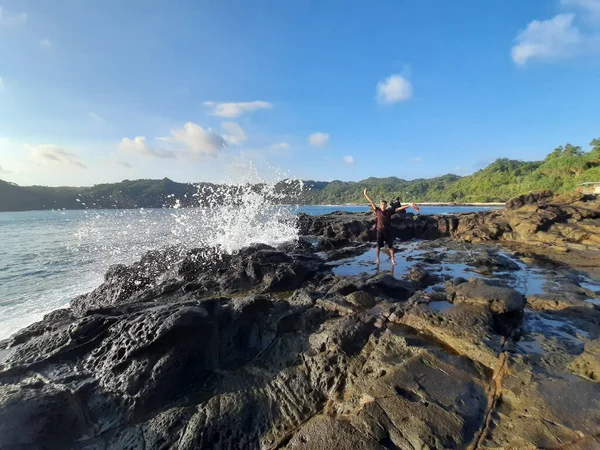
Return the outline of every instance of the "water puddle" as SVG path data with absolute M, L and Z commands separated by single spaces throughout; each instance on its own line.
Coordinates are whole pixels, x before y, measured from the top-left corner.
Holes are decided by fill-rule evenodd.
M 2 348 L 0 348 L 0 364 L 4 363 L 11 355 L 15 353 L 16 349 L 20 346 L 16 346 L 8 349 Z
M 452 307 L 454 305 L 453 304 L 447 301 L 433 301 L 428 304 L 431 309 L 441 312 L 446 310 Z
M 525 341 L 518 344 L 532 345 L 530 339 L 537 340 L 554 340 L 562 344 L 566 343 L 582 349 L 590 337 L 588 332 L 581 329 L 575 325 L 573 321 L 565 318 L 553 315 L 537 313 L 526 309 L 523 320 L 523 328 L 525 337 Z
M 366 312 L 371 316 L 376 317 L 380 315 L 383 311 L 383 309 L 381 305 L 375 305 L 375 306 L 371 308 Z
M 579 285 L 583 288 L 591 291 L 596 293 L 600 295 L 600 282 L 595 282 L 591 280 L 587 279 L 587 280 L 580 282 Z
M 517 349 L 522 353 L 529 354 L 531 353 L 536 354 L 540 354 L 538 355 L 544 354 L 544 350 L 540 342 L 534 339 L 535 340 L 522 340 L 517 343 Z
M 550 294 L 567 296 L 594 304 L 600 305 L 593 297 L 596 292 L 600 293 L 600 283 L 566 269 L 549 268 L 527 264 L 514 255 L 489 245 L 470 244 L 466 245 L 449 242 L 423 241 L 409 241 L 396 244 L 396 266 L 392 266 L 389 256 L 385 250 L 381 250 L 381 263 L 376 265 L 376 248 L 371 248 L 360 255 L 329 262 L 335 275 L 343 276 L 374 275 L 381 273 L 388 273 L 398 279 L 404 279 L 411 268 L 417 265 L 441 279 L 438 283 L 425 288 L 426 292 L 444 291 L 444 281 L 456 278 L 475 278 L 487 280 L 495 284 L 512 288 L 526 296 Z
M 392 265 L 388 254 L 382 251 L 380 255 L 380 264 L 376 265 L 376 249 L 373 248 L 358 256 L 331 262 L 328 265 L 334 266 L 333 271 L 335 275 L 344 276 L 356 276 L 364 273 L 371 275 L 386 272 L 397 278 L 401 278 L 414 264 L 407 261 L 404 256 L 413 252 L 414 250 L 408 246 L 401 251 L 398 251 L 395 256 L 396 266 Z

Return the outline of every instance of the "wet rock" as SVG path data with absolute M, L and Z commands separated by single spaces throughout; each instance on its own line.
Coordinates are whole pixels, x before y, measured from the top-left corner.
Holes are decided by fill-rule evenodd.
M 392 220 L 392 227 L 397 238 L 403 241 L 416 238 L 423 239 L 433 239 L 448 237 L 464 242 L 498 242 L 512 247 L 524 253 L 582 268 L 591 274 L 600 275 L 600 199 L 595 196 L 585 196 L 577 193 L 560 197 L 546 191 L 522 196 L 507 202 L 506 209 L 472 213 L 459 214 L 452 216 L 396 215 Z M 299 215 L 299 223 L 302 234 L 352 240 L 362 242 L 375 241 L 374 216 L 369 213 L 348 213 L 339 212 L 321 216 Z M 518 270 L 515 266 L 500 256 L 493 261 L 483 260 L 478 262 L 478 270 L 487 273 L 502 270 Z M 432 264 L 438 258 L 432 257 Z
M 112 267 L 101 287 L 73 302 L 72 308 L 52 313 L 0 345 L 0 447 L 113 449 L 324 448 L 575 448 L 594 444 L 600 430 L 598 368 L 600 317 L 584 278 L 556 267 L 544 294 L 529 296 L 529 309 L 524 309 L 525 298 L 507 285 L 523 288 L 517 264 L 496 247 L 446 240 L 402 246 L 407 255 L 393 276 L 368 266 L 359 277 L 341 277 L 333 274 L 331 258 L 369 247 L 355 240 L 373 240 L 373 215 L 338 213 L 319 219 L 300 217 L 301 227 L 320 240 L 325 253 L 318 253 L 309 239 L 276 248 L 260 244 L 216 259 L 208 250 L 151 252 L 134 265 Z M 534 246 L 564 246 L 566 258 L 585 254 L 579 244 L 593 249 L 598 217 L 595 200 L 576 196 L 567 201 L 544 195 L 520 198 L 503 211 L 440 217 L 402 216 L 393 222 L 400 238 L 450 236 L 463 241 L 534 242 Z M 446 272 L 454 264 L 474 267 L 489 280 L 454 278 Z M 544 259 L 528 252 L 523 261 L 536 264 Z
M 77 395 L 64 387 L 48 384 L 38 378 L 28 378 L 17 384 L 0 384 L 0 448 L 64 448 L 69 446 L 77 440 L 89 438 L 94 435 L 94 430 L 87 422 L 85 406 L 81 405 Z
M 496 378 L 496 395 L 502 399 L 496 403 L 495 412 L 482 432 L 480 439 L 483 448 L 568 448 L 582 441 L 590 444 L 590 438 L 597 436 L 599 418 L 597 399 L 600 389 L 598 384 L 578 377 L 569 376 L 556 367 L 549 366 L 544 370 L 540 370 L 526 357 L 508 355 Z
M 374 306 L 376 301 L 375 297 L 368 293 L 363 291 L 357 291 L 349 294 L 345 297 L 348 302 L 354 305 L 367 308 Z
M 287 300 L 292 306 L 306 307 L 310 307 L 314 305 L 316 300 L 319 296 L 319 295 L 308 290 L 303 288 L 304 289 L 299 289 L 294 292 Z
M 370 246 L 366 245 L 351 245 L 353 246 L 345 247 L 340 249 L 328 251 L 325 253 L 326 259 L 329 262 L 361 255 L 370 249 Z
M 536 294 L 527 297 L 527 304 L 530 309 L 539 311 L 560 310 L 577 307 L 592 308 L 592 304 L 586 303 L 584 301 L 587 297 L 580 295 L 574 295 L 567 292 L 559 293 L 552 293 Z
M 336 212 L 320 216 L 310 216 L 299 213 L 298 222 L 301 235 L 322 236 L 329 238 L 343 238 L 363 242 L 375 240 L 375 216 L 371 213 L 359 213 Z M 392 226 L 395 237 L 404 240 L 419 238 L 435 239 L 444 235 L 440 230 L 439 217 L 407 214 L 397 215 L 392 218 Z
M 502 349 L 503 338 L 495 331 L 493 315 L 487 306 L 479 304 L 459 304 L 443 311 L 434 311 L 425 304 L 418 305 L 400 304 L 389 321 L 407 326 L 431 337 L 445 346 L 452 353 L 460 354 L 485 366 L 493 369 L 496 365 L 498 356 Z
M 413 283 L 417 289 L 424 289 L 439 282 L 440 278 L 435 275 L 430 273 L 420 266 L 414 266 L 409 269 L 409 271 L 405 278 L 413 282 Z
M 319 240 L 317 244 L 317 250 L 321 251 L 326 250 L 338 249 L 342 247 L 350 246 L 350 240 L 345 238 L 339 237 L 335 237 L 333 238 L 324 238 Z
M 285 253 L 266 245 L 261 244 L 246 248 L 233 255 L 221 255 L 217 257 L 211 252 L 205 253 L 202 249 L 192 250 L 182 259 L 178 260 L 170 253 L 166 253 L 167 262 L 155 263 L 159 258 L 157 251 L 145 256 L 141 261 L 130 266 L 114 266 L 107 272 L 104 283 L 92 292 L 74 299 L 71 304 L 73 312 L 78 315 L 83 315 L 90 311 L 122 304 L 150 300 L 154 301 L 166 297 L 181 288 L 186 292 L 201 292 L 206 296 L 212 294 L 230 294 L 238 292 L 291 291 L 300 287 L 304 282 L 325 271 L 323 261 L 312 254 Z
M 466 283 L 467 281 L 465 278 L 461 277 L 457 277 L 453 279 L 452 280 L 452 284 L 453 286 L 457 286 L 461 284 Z
M 334 284 L 328 289 L 328 293 L 331 294 L 337 293 L 345 296 L 354 292 L 359 289 L 358 285 L 361 283 L 351 278 L 341 278 Z
M 486 305 L 495 313 L 499 314 L 510 313 L 517 313 L 522 312 L 526 301 L 524 296 L 517 291 L 511 288 L 495 286 L 489 284 L 482 280 L 475 279 L 466 283 L 462 283 L 454 287 L 451 293 L 454 302 L 460 302 Z
M 415 293 L 411 283 L 399 280 L 388 274 L 383 273 L 375 276 L 367 280 L 364 285 L 364 289 L 376 295 L 383 295 L 395 300 L 406 300 Z
M 352 314 L 355 312 L 355 308 L 354 304 L 350 302 L 345 298 L 338 295 L 323 297 L 316 300 L 316 305 L 328 311 L 337 313 L 340 315 L 344 316 Z
M 515 271 L 520 270 L 519 265 L 507 257 L 502 255 L 489 253 L 483 257 L 479 257 L 469 264 L 475 267 L 475 272 L 482 274 L 492 275 L 496 272 L 507 271 Z

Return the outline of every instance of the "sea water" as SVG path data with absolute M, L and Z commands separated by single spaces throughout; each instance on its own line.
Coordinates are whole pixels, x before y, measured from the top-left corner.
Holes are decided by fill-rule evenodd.
M 48 312 L 66 306 L 76 296 L 90 291 L 102 283 L 104 273 L 111 264 L 131 264 L 148 250 L 176 246 L 182 250 L 207 246 L 218 247 L 221 252 L 230 253 L 253 243 L 275 245 L 296 239 L 298 234 L 295 219 L 300 212 L 319 216 L 336 210 L 355 211 L 367 211 L 367 206 L 279 206 L 271 184 L 265 184 L 261 190 L 242 188 L 236 198 L 225 199 L 215 194 L 210 206 L 206 208 L 187 208 L 116 210 L 39 211 L 0 213 L 0 339 L 6 338 L 19 329 L 41 319 Z M 473 211 L 482 211 L 480 207 L 422 207 L 421 213 L 432 214 Z M 203 192 L 204 197 L 210 197 L 211 193 Z

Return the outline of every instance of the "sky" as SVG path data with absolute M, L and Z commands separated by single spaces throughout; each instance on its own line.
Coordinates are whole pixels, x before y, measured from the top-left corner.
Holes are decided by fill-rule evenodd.
M 379 0 L 375 2 L 352 0 L 107 0 L 0 0 L 0 179 L 24 185 L 86 185 L 130 179 L 167 177 L 182 182 L 232 180 L 251 165 L 267 177 L 286 176 L 317 180 L 359 180 L 370 177 L 426 178 L 451 173 L 468 175 L 500 157 L 538 161 L 557 146 L 568 142 L 585 148 L 600 132 L 600 0 Z

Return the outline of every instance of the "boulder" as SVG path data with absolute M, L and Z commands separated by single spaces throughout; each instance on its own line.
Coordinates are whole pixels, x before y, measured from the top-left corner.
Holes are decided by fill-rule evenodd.
M 374 306 L 376 302 L 376 298 L 367 292 L 361 291 L 356 291 L 349 294 L 345 297 L 348 302 L 354 305 L 366 308 L 369 308 Z
M 490 310 L 497 314 L 514 313 L 521 313 L 525 305 L 526 301 L 524 296 L 516 290 L 510 288 L 491 285 L 482 280 L 474 279 L 471 281 L 454 286 L 451 292 L 453 302 L 457 303 L 464 302 L 462 303 L 480 304 L 488 306 Z
M 412 296 L 414 292 L 414 288 L 410 282 L 399 280 L 388 274 L 382 273 L 367 280 L 364 284 L 364 289 L 369 292 L 375 295 L 382 295 L 388 297 L 393 300 L 399 301 L 406 300 Z

